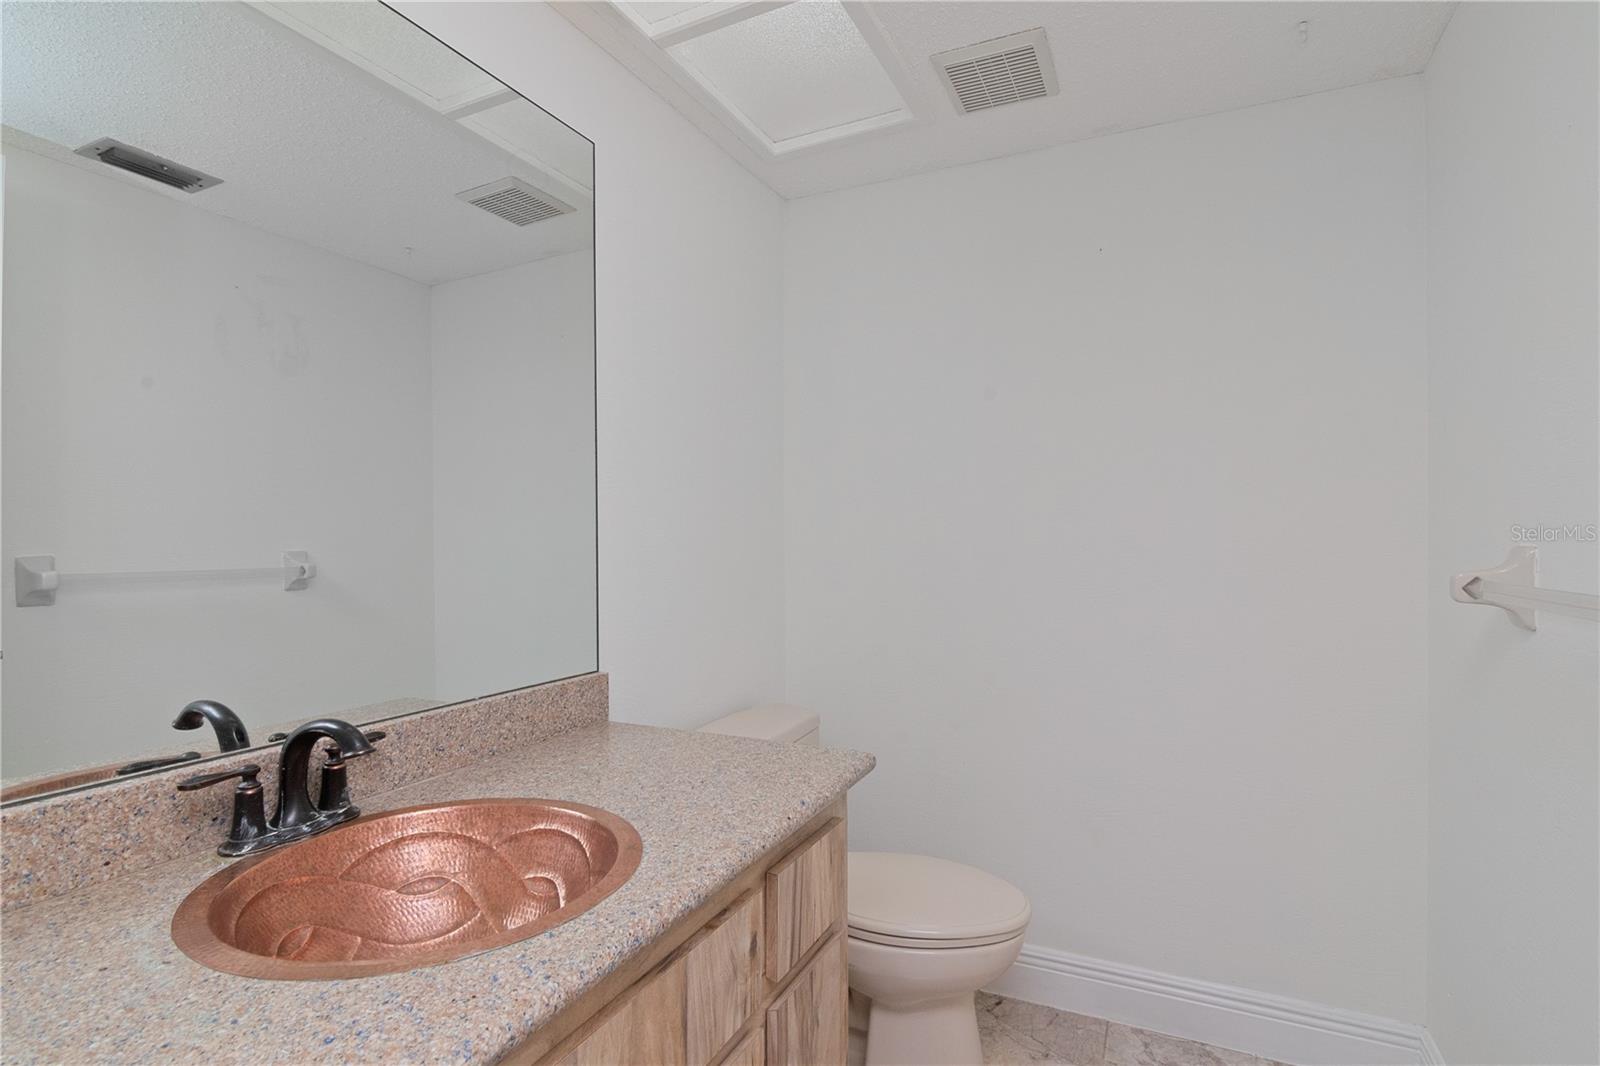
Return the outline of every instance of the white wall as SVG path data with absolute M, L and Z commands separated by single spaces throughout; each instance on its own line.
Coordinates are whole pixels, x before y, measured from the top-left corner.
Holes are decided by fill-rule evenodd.
M 596 142 L 598 432 L 601 667 L 612 672 L 612 713 L 618 719 L 684 726 L 780 694 L 782 686 L 781 202 L 664 102 L 545 4 L 397 3 L 397 9 Z
M 433 373 L 435 650 L 436 696 L 457 700 L 595 669 L 595 501 L 592 253 L 583 251 L 439 285 L 430 290 Z
M 1427 70 L 1429 240 L 1431 723 L 1429 1026 L 1450 1063 L 1593 1063 L 1600 1060 L 1597 820 L 1600 688 L 1594 623 L 1544 613 L 1537 634 L 1517 629 L 1499 611 L 1453 604 L 1443 594 L 1450 573 L 1498 564 L 1512 541 L 1512 525 L 1560 527 L 1598 523 L 1600 342 L 1597 332 L 1597 123 L 1597 16 L 1593 4 L 1489 4 L 1460 5 Z M 1540 543 L 1541 584 L 1591 593 L 1600 582 L 1596 543 L 1568 539 Z
M 822 712 L 828 742 L 876 751 L 879 767 L 852 795 L 852 843 L 968 860 L 1014 881 L 1033 898 L 1032 944 L 1418 1021 L 1424 1005 L 1426 540 L 1422 85 L 1413 77 L 1175 124 L 789 203 L 785 236 L 788 698 Z
M 124 182 L 7 147 L 5 319 L 6 544 L 4 773 L 8 776 L 122 757 L 172 744 L 171 719 L 186 702 L 201 697 L 221 698 L 252 723 L 273 722 L 399 696 L 430 695 L 432 685 L 431 512 L 427 290 L 414 282 L 222 218 Z M 64 572 L 271 567 L 285 549 L 308 549 L 321 572 L 309 590 L 289 594 L 267 582 L 64 588 L 53 607 L 17 608 L 10 592 L 9 555 L 52 552 Z

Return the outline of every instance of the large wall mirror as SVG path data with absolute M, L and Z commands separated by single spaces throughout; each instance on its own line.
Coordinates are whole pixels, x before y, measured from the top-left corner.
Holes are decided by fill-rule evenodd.
M 381 3 L 63 3 L 8 0 L 3 17 L 3 410 L 0 414 L 0 522 L 5 584 L 0 619 L 0 769 L 7 803 L 112 779 L 131 765 L 214 757 L 224 745 L 208 725 L 179 733 L 173 721 L 192 700 L 216 700 L 239 715 L 254 746 L 300 721 L 330 715 L 364 723 L 596 669 L 593 145 Z

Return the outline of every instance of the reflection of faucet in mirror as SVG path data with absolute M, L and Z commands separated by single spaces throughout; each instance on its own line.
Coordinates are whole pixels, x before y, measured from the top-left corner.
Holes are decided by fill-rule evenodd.
M 185 730 L 198 729 L 208 721 L 215 731 L 220 751 L 224 753 L 249 748 L 250 742 L 246 728 L 237 714 L 225 705 L 211 700 L 197 700 L 184 707 L 172 724 L 174 729 Z
M 133 762 L 122 766 L 115 771 L 115 776 L 123 776 L 175 765 L 183 762 L 195 760 L 201 758 L 201 753 L 194 751 L 189 751 L 177 755 L 157 757 Z
M 197 730 L 209 721 L 215 732 L 220 752 L 226 753 L 250 747 L 248 732 L 242 721 L 234 711 L 220 702 L 209 700 L 196 700 L 184 707 L 172 724 L 176 730 Z M 177 755 L 156 757 L 133 762 L 116 769 L 115 775 L 122 776 L 170 766 L 183 762 L 202 758 L 199 752 L 189 751 Z

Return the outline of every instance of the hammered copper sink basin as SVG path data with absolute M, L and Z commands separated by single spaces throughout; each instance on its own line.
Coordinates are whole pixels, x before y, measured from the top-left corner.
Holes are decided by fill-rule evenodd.
M 421 806 L 365 816 L 335 830 L 231 866 L 203 882 L 181 902 L 172 922 L 173 942 L 191 958 L 217 970 L 249 977 L 294 980 L 351 978 L 439 964 L 531 937 L 588 910 L 626 882 L 638 867 L 642 849 L 639 835 L 626 821 L 606 811 L 576 803 L 529 799 L 493 799 Z

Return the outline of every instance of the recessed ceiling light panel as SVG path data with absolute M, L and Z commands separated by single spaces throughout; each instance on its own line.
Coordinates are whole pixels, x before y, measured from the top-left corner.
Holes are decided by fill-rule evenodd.
M 779 152 L 788 143 L 866 121 L 907 113 L 900 94 L 848 12 L 837 0 L 813 0 L 783 6 L 711 31 L 668 48 L 669 55 L 726 107 L 738 114 Z
M 646 25 L 651 26 L 679 18 L 691 12 L 713 6 L 705 0 L 629 0 L 625 6 Z

